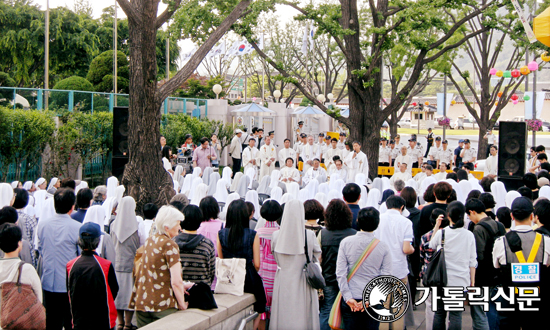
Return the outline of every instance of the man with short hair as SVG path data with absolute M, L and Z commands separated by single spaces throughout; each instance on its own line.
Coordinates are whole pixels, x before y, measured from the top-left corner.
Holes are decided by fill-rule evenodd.
M 299 121 L 298 123 L 298 127 L 295 131 L 296 135 L 296 142 L 300 142 L 301 140 L 301 135 L 303 132 L 303 126 L 304 122 L 303 121 Z
M 264 139 L 263 134 L 264 134 L 264 130 L 262 128 L 258 128 L 257 133 L 257 138 L 256 136 L 257 141 L 257 145 L 261 147 L 262 146 L 265 144 L 265 141 L 261 141 Z
M 262 146 L 258 155 L 257 163 L 261 164 L 260 165 L 260 171 L 259 182 L 265 176 L 271 174 L 275 168 L 275 163 L 277 158 L 276 151 L 275 147 L 272 146 L 270 137 L 269 136 L 265 138 L 265 145 Z
M 429 147 L 429 149 L 426 156 L 428 159 L 427 163 L 433 166 L 433 167 L 437 166 L 437 162 L 439 154 L 442 149 L 441 142 L 441 136 L 440 138 L 439 136 L 435 138 L 435 146 Z
M 82 223 L 88 209 L 91 205 L 93 200 L 93 195 L 92 191 L 88 188 L 83 188 L 78 191 L 76 198 L 76 205 L 79 209 L 77 211 L 72 213 L 71 216 L 72 219 Z
M 394 166 L 395 164 L 395 160 L 401 152 L 399 148 L 396 148 L 396 144 L 394 140 L 390 140 L 389 142 L 390 154 L 390 166 Z
M 297 162 L 302 161 L 303 163 L 303 159 L 301 154 L 303 153 L 303 148 L 306 143 L 307 145 L 307 135 L 304 133 L 302 133 L 299 138 L 299 141 L 293 145 L 296 152 L 297 158 Z
M 447 200 L 451 194 L 452 190 L 452 186 L 448 182 L 442 181 L 435 184 L 433 188 L 434 195 L 436 199 L 436 202 L 431 204 L 426 205 L 422 208 L 418 228 L 418 233 L 415 233 L 415 238 L 417 237 L 420 241 L 421 236 L 430 231 L 434 227 L 431 223 L 430 218 L 432 211 L 437 208 L 438 209 L 446 210 L 447 206 Z
M 357 219 L 360 208 L 358 204 L 361 197 L 361 190 L 358 184 L 353 183 L 349 183 L 344 186 L 342 191 L 343 199 L 347 204 L 351 211 L 353 216 L 352 225 L 353 230 L 354 229 L 358 231 L 359 227 L 357 223 Z
M 44 295 L 44 303 L 46 310 L 46 317 L 47 329 L 65 330 L 72 329 L 72 319 L 68 294 L 67 296 L 66 266 L 69 261 L 79 255 L 78 245 L 79 231 L 81 224 L 69 217 L 74 210 L 75 198 L 73 189 L 61 188 L 54 193 L 54 205 L 56 213 L 53 217 L 41 219 L 37 225 L 38 250 L 42 258 L 42 265 L 43 269 L 41 279 Z
M 344 150 L 345 149 L 346 137 L 346 133 L 344 132 L 340 132 L 339 135 L 339 140 L 337 144 L 337 146 L 340 150 Z
M 303 173 L 306 173 L 313 164 L 313 160 L 315 159 L 319 159 L 320 161 L 320 153 L 319 148 L 318 146 L 314 144 L 314 140 L 313 136 L 308 136 L 307 140 L 307 144 L 302 147 L 302 151 L 300 154 L 303 160 Z
M 259 151 L 255 146 L 255 139 L 250 139 L 249 141 L 249 145 L 245 148 L 242 154 L 242 165 L 244 169 L 245 174 L 248 168 L 250 168 L 254 170 L 254 177 L 259 177 L 257 176 L 258 172 L 257 159 Z
M 412 178 L 410 173 L 407 170 L 407 163 L 401 163 L 399 167 L 399 171 L 393 173 L 395 174 L 390 178 L 390 186 L 394 188 L 395 189 L 394 185 L 396 180 L 402 180 L 403 182 L 407 182 L 408 180 Z
M 320 164 L 320 160 L 316 157 L 313 161 L 313 166 L 309 168 L 305 175 L 304 175 L 302 179 L 304 186 L 306 185 L 313 180 L 318 180 L 320 184 L 326 182 L 327 177 L 327 173 L 325 169 L 319 166 Z
M 379 227 L 373 232 L 376 238 L 388 245 L 392 261 L 392 270 L 390 274 L 400 279 L 406 286 L 409 272 L 408 265 L 407 256 L 414 253 L 413 241 L 414 237 L 413 231 L 412 222 L 401 214 L 405 207 L 405 201 L 402 197 L 393 195 L 386 200 L 387 211 L 380 215 L 380 222 Z M 394 329 L 403 329 L 404 325 L 404 318 L 400 318 L 399 320 L 392 323 Z
M 472 163 L 465 163 L 467 164 L 463 164 L 462 168 L 467 172 L 468 176 L 468 180 L 474 180 L 476 179 L 471 172 L 472 171 L 474 170 L 474 164 Z
M 475 148 L 471 147 L 471 144 L 469 139 L 465 139 L 464 142 L 464 149 L 461 151 L 460 155 L 462 159 L 463 164 L 473 163 L 476 161 L 477 157 L 477 151 Z M 459 168 L 461 167 L 460 165 Z
M 286 138 L 284 141 L 284 148 L 283 148 L 279 151 L 278 156 L 279 161 L 283 161 L 283 159 L 286 163 L 286 159 L 291 158 L 293 159 L 293 163 L 296 164 L 297 160 L 297 155 L 295 150 L 291 148 L 290 147 L 290 139 Z M 282 168 L 283 166 L 284 168 L 284 164 L 280 164 Z
M 341 160 L 338 156 L 334 156 L 334 166 L 333 164 L 332 169 L 329 173 L 329 177 L 333 177 L 334 174 L 338 174 L 339 179 L 346 181 L 348 176 L 347 172 L 348 171 L 344 168 L 342 158 Z
M 332 138 L 327 134 L 324 139 L 324 143 L 321 146 L 321 151 L 322 157 L 321 161 L 326 165 L 327 160 L 326 159 L 326 154 L 328 150 L 332 148 L 331 145 L 331 140 Z M 328 172 L 328 168 L 327 166 L 327 170 Z
M 201 146 L 195 149 L 193 153 L 193 167 L 197 167 L 201 168 L 201 173 L 204 173 L 204 171 L 207 167 L 211 167 L 212 161 L 213 160 L 217 159 L 216 154 L 216 150 L 210 146 L 208 138 L 204 137 L 200 139 Z M 236 135 L 239 139 L 236 143 L 238 142 L 236 148 L 237 152 L 240 148 L 242 153 L 242 145 L 240 140 L 242 133 L 239 129 L 240 133 Z M 236 151 L 232 151 L 232 154 Z
M 491 176 L 496 177 L 498 174 L 498 147 L 495 145 L 490 145 L 492 146 L 488 149 L 490 150 L 490 154 L 488 158 L 486 159 L 485 163 L 484 176 Z
M 487 133 L 486 134 L 483 138 L 487 140 L 488 142 L 487 151 L 486 155 L 488 156 L 490 153 L 490 149 L 492 146 L 496 146 L 497 138 L 492 132 L 492 129 L 488 129 Z
M 515 220 L 515 228 L 510 230 L 506 235 L 497 239 L 494 243 L 492 258 L 494 267 L 501 270 L 498 284 L 502 285 L 504 292 L 509 292 L 513 294 L 515 290 L 521 290 L 527 287 L 531 290 L 535 288 L 534 296 L 540 296 L 540 301 L 531 301 L 530 308 L 539 309 L 539 312 L 527 311 L 520 311 L 516 304 L 500 297 L 495 301 L 502 304 L 499 313 L 499 329 L 536 329 L 541 328 L 541 322 L 544 318 L 545 307 L 549 304 L 546 298 L 550 298 L 547 292 L 548 270 L 550 250 L 550 237 L 543 235 L 532 230 L 533 206 L 530 200 L 525 197 L 518 197 L 512 202 L 511 213 L 512 219 Z M 515 267 L 529 262 L 529 267 Z M 525 276 L 529 276 L 530 281 L 524 281 Z
M 242 132 L 240 129 L 236 129 L 238 130 L 235 130 L 235 135 L 232 140 L 229 149 L 229 154 L 232 158 L 233 165 L 232 168 L 232 178 L 234 178 L 235 174 L 241 170 L 241 161 L 242 147 L 241 140 Z
M 439 165 L 439 171 L 438 173 L 434 175 L 434 177 L 438 182 L 441 181 L 445 180 L 446 178 L 447 173 L 446 172 L 448 168 L 447 165 L 448 164 L 444 162 L 440 162 Z
M 326 167 L 329 172 L 333 171 L 334 163 L 335 165 L 334 157 L 337 156 L 341 159 L 343 159 L 342 152 L 342 150 L 337 147 L 338 141 L 336 138 L 332 138 L 331 141 L 330 147 L 325 150 L 324 157 L 324 162 Z
M 403 164 L 407 164 L 407 171 L 412 174 L 412 166 L 414 159 L 409 155 L 408 154 L 408 148 L 405 146 L 401 146 L 401 154 L 397 156 L 397 157 L 394 162 L 394 173 L 398 171 L 402 163 Z
M 423 177 L 422 177 L 418 180 L 417 181 L 419 187 L 425 179 L 432 176 L 433 174 L 433 167 L 430 165 L 427 164 L 423 165 L 425 171 Z M 415 178 L 416 180 L 416 177 Z
M 407 152 L 410 156 L 412 159 L 413 163 L 411 164 L 411 168 L 419 168 L 420 164 L 422 164 L 423 160 L 422 152 L 420 148 L 417 144 L 417 142 L 416 137 L 412 137 L 412 138 L 408 140 L 409 144 Z
M 476 243 L 477 260 L 478 264 L 475 274 L 475 285 L 479 287 L 490 287 L 490 292 L 494 286 L 498 273 L 492 262 L 492 255 L 493 245 L 496 238 L 505 234 L 506 232 L 504 225 L 495 221 L 485 213 L 486 207 L 482 201 L 474 198 L 467 201 L 465 206 L 468 217 L 475 224 L 472 231 L 474 235 Z M 491 301 L 491 311 L 485 313 L 482 306 L 478 305 L 471 305 L 470 309 L 474 328 L 479 329 L 483 328 L 488 329 L 491 324 L 493 329 L 498 319 L 498 315 L 496 312 L 496 305 Z
M 429 154 L 434 141 L 434 135 L 432 131 L 432 128 L 428 128 L 428 135 L 426 136 L 427 142 L 427 148 L 426 153 L 424 156 L 424 157 L 428 157 Z M 439 149 L 439 146 L 438 147 Z
M 391 275 L 392 269 L 392 258 L 389 247 L 384 241 L 378 241 L 369 256 L 359 267 L 354 276 L 348 281 L 348 275 L 363 253 L 376 238 L 374 233 L 377 229 L 380 223 L 380 213 L 373 207 L 368 207 L 361 210 L 358 215 L 357 221 L 360 231 L 354 235 L 344 238 L 340 243 L 336 267 L 336 275 L 340 291 L 342 295 L 341 312 L 345 329 L 378 329 L 379 322 L 371 317 L 363 309 L 362 303 L 363 291 L 365 287 L 365 283 L 369 283 L 374 278 L 385 275 Z
M 357 174 L 361 173 L 365 174 L 366 178 L 368 178 L 369 170 L 368 160 L 366 155 L 361 151 L 361 144 L 357 141 L 353 141 L 353 152 L 350 152 L 345 161 L 346 166 L 347 164 L 348 172 L 348 182 L 355 182 L 355 178 Z
M 391 160 L 391 151 L 389 147 L 387 145 L 387 140 L 384 136 L 380 139 L 379 156 L 379 166 L 390 166 Z
M 70 304 L 74 329 L 113 329 L 116 325 L 117 315 L 114 301 L 118 293 L 119 288 L 114 268 L 111 262 L 97 255 L 96 251 L 103 233 L 99 225 L 95 223 L 89 222 L 82 225 L 79 230 L 78 246 L 82 249 L 82 254 L 66 264 L 67 276 L 67 288 Z
M 441 148 L 436 157 L 436 168 L 439 168 L 439 164 L 442 162 L 446 164 L 448 169 L 450 169 L 453 163 L 453 152 L 449 149 L 448 148 L 448 141 L 443 139 Z
M 300 174 L 299 172 L 294 165 L 294 160 L 292 157 L 288 157 L 285 161 L 285 165 L 280 171 L 280 182 L 289 183 L 295 182 L 300 183 Z
M 454 158 L 453 162 L 454 166 L 460 168 L 463 164 L 462 152 L 464 145 L 464 139 L 460 139 L 457 148 L 455 148 L 454 153 Z
M 421 164 L 421 172 L 416 174 L 414 177 L 414 180 L 418 183 L 425 179 L 426 175 L 426 167 L 428 164 L 428 162 L 425 162 Z

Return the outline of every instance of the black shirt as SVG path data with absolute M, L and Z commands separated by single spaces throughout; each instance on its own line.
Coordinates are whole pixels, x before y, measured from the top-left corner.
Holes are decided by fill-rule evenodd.
M 336 273 L 336 266 L 339 247 L 341 241 L 345 238 L 356 234 L 356 230 L 349 228 L 341 230 L 336 230 L 332 231 L 325 228 L 320 231 L 321 239 L 321 245 L 322 253 L 321 264 L 323 276 L 327 286 L 338 286 L 335 271 Z
M 416 240 L 420 241 L 421 236 L 432 230 L 434 225 L 430 222 L 430 217 L 434 209 L 439 209 L 446 210 L 447 204 L 432 203 L 432 204 L 424 206 L 421 211 L 420 216 L 419 224 L 417 233 L 415 233 L 415 242 Z M 417 234 L 420 237 L 416 237 Z

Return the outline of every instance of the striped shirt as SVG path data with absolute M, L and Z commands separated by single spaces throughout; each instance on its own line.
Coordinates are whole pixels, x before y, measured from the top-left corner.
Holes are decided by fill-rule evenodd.
M 182 277 L 184 281 L 188 281 L 196 283 L 203 282 L 210 286 L 211 285 L 215 275 L 215 263 L 216 259 L 215 254 L 214 245 L 211 240 L 201 235 L 182 233 L 174 238 L 175 243 L 178 244 L 180 257 L 180 261 L 182 266 Z
M 269 314 L 270 309 L 272 302 L 274 280 L 277 269 L 277 264 L 271 250 L 272 234 L 278 230 L 279 230 L 279 226 L 276 221 L 266 221 L 265 227 L 256 230 L 257 234 L 260 238 L 260 265 L 259 274 L 263 281 L 264 288 L 266 295 L 266 314 Z M 262 315 L 262 319 L 266 319 L 266 315 Z

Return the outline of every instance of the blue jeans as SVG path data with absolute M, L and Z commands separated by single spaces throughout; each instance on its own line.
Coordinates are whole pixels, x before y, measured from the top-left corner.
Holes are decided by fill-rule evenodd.
M 361 329 L 362 330 L 378 330 L 379 328 L 380 322 L 372 318 L 366 311 L 360 312 L 352 312 L 349 306 L 342 299 L 341 304 L 341 308 L 342 318 L 344 325 L 344 329 L 349 330 Z M 356 301 L 361 301 L 361 298 L 357 298 Z
M 472 320 L 472 326 L 474 330 L 489 330 L 489 325 L 487 316 L 483 309 L 483 306 L 477 305 L 470 305 L 470 312 Z
M 339 292 L 338 286 L 327 286 L 323 289 L 324 293 L 324 299 L 319 302 L 319 307 L 320 329 L 323 330 L 331 330 L 330 325 L 329 327 L 328 322 L 330 315 L 331 309 L 336 298 Z
M 462 330 L 462 311 L 450 311 L 448 312 L 444 310 L 444 305 L 442 300 L 437 300 L 437 309 L 434 315 L 433 326 L 433 330 L 446 330 L 444 329 L 453 330 Z M 447 312 L 449 316 L 449 324 L 448 329 L 446 324 Z

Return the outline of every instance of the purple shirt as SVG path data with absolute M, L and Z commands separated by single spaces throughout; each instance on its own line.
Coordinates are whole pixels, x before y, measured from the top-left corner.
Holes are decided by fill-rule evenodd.
M 194 150 L 193 156 L 192 160 L 195 162 L 196 161 L 198 167 L 200 167 L 203 174 L 206 167 L 211 167 L 211 160 L 206 157 L 209 155 L 212 157 L 216 156 L 215 148 L 213 148 L 210 146 L 206 147 L 208 148 L 202 148 L 204 147 L 200 146 Z

